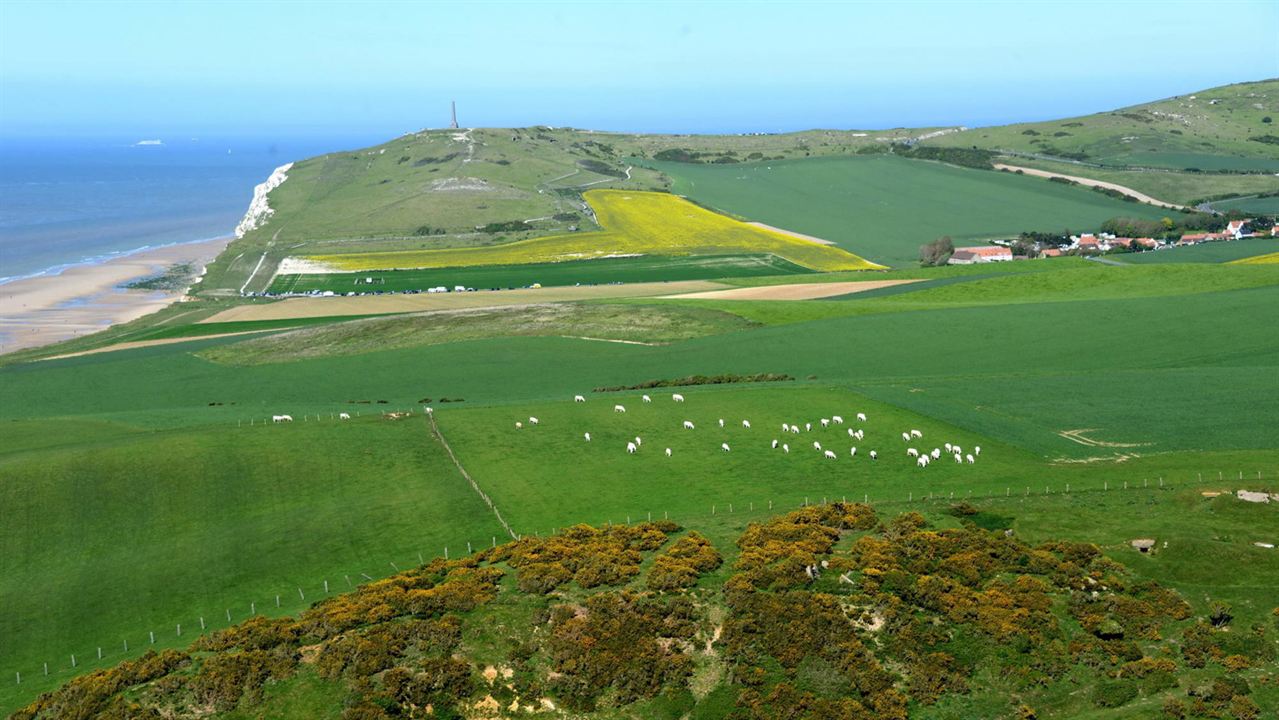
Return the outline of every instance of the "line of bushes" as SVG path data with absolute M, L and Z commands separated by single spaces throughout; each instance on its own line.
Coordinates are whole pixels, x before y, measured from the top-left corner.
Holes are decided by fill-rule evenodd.
M 633 385 L 619 386 L 606 386 L 594 388 L 592 392 L 614 392 L 660 388 L 743 383 L 775 382 L 792 381 L 795 377 L 781 373 L 759 373 L 757 374 L 745 374 L 690 375 L 681 378 L 652 380 Z

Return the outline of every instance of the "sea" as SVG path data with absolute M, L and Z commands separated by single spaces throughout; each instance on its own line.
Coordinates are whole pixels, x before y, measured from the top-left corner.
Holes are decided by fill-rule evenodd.
M 386 138 L 353 136 L 302 139 L 161 137 L 82 139 L 26 139 L 0 138 L 0 283 L 27 277 L 57 273 L 70 266 L 98 262 L 148 248 L 230 236 L 249 205 L 255 184 L 262 183 L 277 166 L 328 152 L 367 146 Z

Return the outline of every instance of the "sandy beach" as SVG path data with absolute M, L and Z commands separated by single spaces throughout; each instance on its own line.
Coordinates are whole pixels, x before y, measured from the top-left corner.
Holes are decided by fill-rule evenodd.
M 213 240 L 156 248 L 114 258 L 101 263 L 72 266 L 59 274 L 18 280 L 0 285 L 0 354 L 57 342 L 102 330 L 113 324 L 129 321 L 158 310 L 182 297 L 183 293 L 121 289 L 121 285 L 156 274 L 177 263 L 189 263 L 202 269 L 230 242 L 231 237 Z

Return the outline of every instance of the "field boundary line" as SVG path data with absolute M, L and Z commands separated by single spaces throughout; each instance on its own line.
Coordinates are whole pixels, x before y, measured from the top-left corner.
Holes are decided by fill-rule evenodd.
M 520 536 L 516 533 L 502 516 L 500 512 L 489 496 L 484 492 L 466 470 L 457 458 L 450 446 L 440 431 L 432 412 L 426 412 L 426 416 L 432 435 L 442 446 L 460 473 L 468 482 L 474 490 L 492 511 L 501 525 L 508 533 L 512 539 L 519 540 Z

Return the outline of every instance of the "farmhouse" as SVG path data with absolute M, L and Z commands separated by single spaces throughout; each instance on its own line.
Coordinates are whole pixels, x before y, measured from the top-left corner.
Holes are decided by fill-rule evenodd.
M 1041 254 L 1042 257 L 1058 257 L 1063 255 L 1062 251 L 1057 248 L 1049 248 L 1042 251 Z
M 1234 220 L 1229 222 L 1224 232 L 1230 239 L 1239 239 L 1251 236 L 1251 230 L 1249 227 L 1250 219 Z
M 1080 235 L 1075 243 L 1075 247 L 1082 252 L 1098 252 L 1104 250 L 1101 244 L 1095 235 L 1089 234 Z
M 1191 245 L 1206 242 L 1220 241 L 1232 238 L 1225 233 L 1195 233 L 1193 234 L 1184 234 L 1176 244 L 1181 245 Z
M 1009 248 L 993 246 L 978 246 L 976 247 L 965 247 L 957 248 L 949 260 L 948 264 L 962 265 L 975 264 L 1003 261 L 1009 261 L 1013 259 L 1011 250 Z

